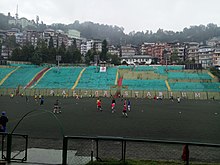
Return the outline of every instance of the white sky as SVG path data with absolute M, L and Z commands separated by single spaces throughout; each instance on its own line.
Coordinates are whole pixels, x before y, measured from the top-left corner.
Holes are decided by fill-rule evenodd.
M 192 25 L 199 25 L 201 24 L 206 25 L 209 23 L 214 23 L 220 26 L 220 0 L 0 0 L 0 13 L 4 13 L 6 16 L 9 11 L 13 17 L 16 12 L 16 6 L 18 3 L 18 11 L 19 17 L 25 17 L 29 19 L 36 19 L 37 14 L 43 22 L 47 24 L 58 23 L 63 23 L 68 24 L 72 23 L 76 20 L 80 20 L 80 23 L 87 21 L 91 21 L 97 23 L 112 25 L 116 25 L 120 27 L 124 27 L 126 33 L 133 31 L 142 31 L 151 30 L 154 32 L 160 28 L 166 30 L 180 31 L 185 27 L 189 27 Z

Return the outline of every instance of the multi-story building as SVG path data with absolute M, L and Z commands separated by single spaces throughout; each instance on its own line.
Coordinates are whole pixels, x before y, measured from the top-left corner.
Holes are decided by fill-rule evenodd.
M 110 55 L 115 55 L 119 57 L 120 55 L 120 51 L 113 45 L 109 46 L 108 47 L 108 53 L 112 54 Z
M 15 35 L 16 43 L 21 46 L 23 46 L 23 40 L 24 36 L 22 32 L 20 33 L 16 33 Z
M 6 37 L 6 31 L 4 30 L 0 30 L 0 44 L 2 44 Z
M 121 57 L 122 57 L 126 56 L 127 58 L 127 56 L 132 57 L 136 54 L 137 54 L 137 48 L 131 45 L 127 45 L 125 46 L 121 46 Z
M 151 47 L 156 44 L 154 43 L 148 43 L 144 42 L 142 45 L 141 43 L 140 52 L 143 56 L 144 55 L 152 54 L 151 49 L 152 51 Z
M 170 50 L 170 46 L 168 44 L 164 43 L 143 43 L 141 46 L 141 50 L 140 48 L 141 54 L 146 55 L 152 56 L 153 58 L 157 58 L 161 64 L 166 64 L 164 63 L 168 60 L 169 62 Z M 165 50 L 166 48 L 166 52 L 165 54 Z
M 85 56 L 85 55 L 89 50 L 94 49 L 95 49 L 96 52 L 101 52 L 102 50 L 102 44 L 101 40 L 90 40 L 82 39 L 80 47 L 81 54 Z
M 102 44 L 101 40 L 88 40 L 86 43 L 87 47 L 87 51 L 91 49 L 95 49 L 96 52 L 101 52 L 102 50 Z
M 20 33 L 20 29 L 16 28 L 11 28 L 9 31 L 8 29 L 6 35 L 9 36 L 15 36 L 16 33 Z
M 220 37 L 215 37 L 207 41 L 206 42 L 206 43 L 208 46 L 215 47 L 220 44 Z
M 122 56 L 121 59 L 121 64 L 136 65 L 150 65 L 153 60 L 153 57 L 152 56 L 144 55 L 136 55 L 132 56 Z
M 198 55 L 198 61 L 201 65 L 202 63 L 202 67 L 207 68 L 212 66 L 213 65 L 213 61 L 214 49 L 212 47 L 208 46 L 201 46 L 200 48 L 199 46 Z
M 12 49 L 5 45 L 2 45 L 1 56 L 3 60 L 8 60 L 11 55 L 12 51 Z
M 76 45 L 76 48 L 79 50 L 81 50 L 82 39 L 78 38 L 80 39 L 74 38 L 68 38 L 68 47 L 69 47 L 74 44 L 75 41 Z
M 213 66 L 220 66 L 220 48 L 216 48 L 213 55 Z
M 15 18 L 9 20 L 8 23 L 11 25 L 19 25 L 23 28 L 27 27 L 28 26 L 36 27 L 36 25 L 34 21 L 35 20 L 29 20 L 23 17 L 19 19 L 15 19 Z
M 80 50 L 82 55 L 83 55 L 84 57 L 87 52 L 87 46 L 86 42 L 82 42 L 81 45 L 81 46 Z
M 23 44 L 30 44 L 34 46 L 35 47 L 36 47 L 39 39 L 43 39 L 43 35 L 42 32 L 38 32 L 33 30 L 27 30 L 23 32 Z
M 190 60 L 190 61 L 194 60 L 197 65 L 199 62 L 198 53 L 199 47 L 199 43 L 195 42 L 189 42 L 187 43 L 183 43 L 185 44 L 187 49 L 186 50 L 186 60 Z

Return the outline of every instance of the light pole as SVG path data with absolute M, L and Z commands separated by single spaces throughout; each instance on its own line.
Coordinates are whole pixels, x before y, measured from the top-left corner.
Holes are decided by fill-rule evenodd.
M 56 55 L 56 60 L 58 63 L 58 73 L 59 71 L 59 61 L 61 61 L 61 56 L 59 54 L 57 57 Z

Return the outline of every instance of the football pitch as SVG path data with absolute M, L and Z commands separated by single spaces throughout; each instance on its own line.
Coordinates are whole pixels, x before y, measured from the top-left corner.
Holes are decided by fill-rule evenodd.
M 22 117 L 29 112 L 33 111 L 23 119 L 15 130 L 14 132 L 17 133 L 26 134 L 34 138 L 55 138 L 62 139 L 62 135 L 76 136 L 80 135 L 87 136 L 107 136 L 122 137 L 139 138 L 163 140 L 169 140 L 220 144 L 220 101 L 196 100 L 182 100 L 179 104 L 175 99 L 173 103 L 171 100 L 158 100 L 136 99 L 131 99 L 131 110 L 128 114 L 128 118 L 122 117 L 123 102 L 120 97 L 116 99 L 116 113 L 111 113 L 111 98 L 101 98 L 102 102 L 103 112 L 97 111 L 96 102 L 96 98 L 88 98 L 76 99 L 72 97 L 67 98 L 55 97 L 45 97 L 44 105 L 40 105 L 40 103 L 35 101 L 33 97 L 28 97 L 29 101 L 27 103 L 25 97 L 15 97 L 11 99 L 7 96 L 0 96 L 0 111 L 6 111 L 9 120 L 6 131 L 11 132 Z M 62 114 L 55 114 L 51 113 L 56 99 L 59 99 L 61 104 Z

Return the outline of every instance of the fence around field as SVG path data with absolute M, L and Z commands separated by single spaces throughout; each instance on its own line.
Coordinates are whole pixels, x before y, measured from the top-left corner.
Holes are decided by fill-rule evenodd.
M 31 89 L 20 89 L 19 93 L 25 96 L 43 95 L 44 96 L 54 96 L 77 97 L 75 96 L 84 97 L 110 97 L 120 93 L 121 97 L 128 98 L 141 98 L 152 99 L 156 96 L 165 99 L 170 99 L 172 95 L 175 98 L 179 97 L 185 99 L 190 99 L 209 100 L 220 100 L 220 92 L 209 92 L 193 91 L 195 92 L 189 91 L 176 91 L 168 92 L 170 91 L 141 90 L 130 90 L 123 88 L 122 87 L 120 91 L 116 88 L 112 88 L 109 90 L 101 90 L 81 89 L 72 90 L 70 89 L 37 89 L 33 88 Z M 0 95 L 2 96 L 6 96 L 12 94 L 16 94 L 17 89 L 11 88 L 0 88 Z
M 120 162 L 125 162 L 128 160 L 166 160 L 182 161 L 182 156 L 184 152 L 185 155 L 184 160 L 188 165 L 190 162 L 213 163 L 220 163 L 220 144 L 178 141 L 159 140 L 145 139 L 139 139 L 119 137 L 97 136 L 98 137 L 80 136 L 63 136 L 63 141 L 62 154 L 60 157 L 63 165 L 70 164 L 86 164 L 90 162 L 97 161 L 105 161 L 112 160 Z M 28 160 L 28 143 L 32 140 L 28 138 L 28 135 L 16 134 L 0 133 L 1 143 L 1 156 L 0 160 L 4 160 L 8 162 L 15 161 L 23 162 Z M 35 157 L 39 156 L 36 153 Z
M 63 140 L 63 160 L 62 164 L 81 164 L 89 161 L 99 161 L 112 160 L 125 162 L 127 160 L 170 160 L 181 161 L 184 147 L 188 149 L 187 155 L 185 160 L 187 165 L 190 161 L 202 162 L 220 162 L 220 156 L 219 158 L 220 150 L 220 144 L 211 144 L 191 142 L 175 141 L 156 140 L 144 139 L 136 139 L 117 137 L 91 137 L 75 136 L 73 137 L 65 136 Z M 67 151 L 76 151 L 74 152 L 69 152 Z

